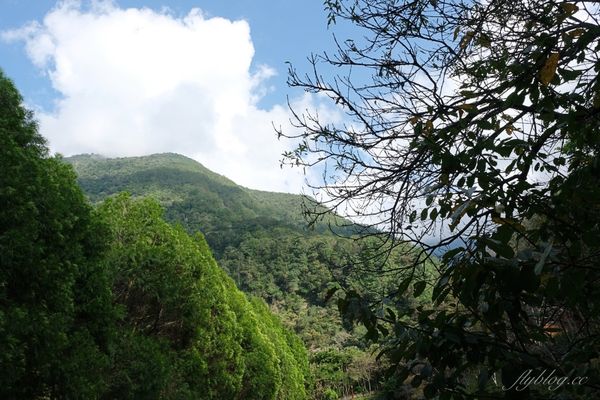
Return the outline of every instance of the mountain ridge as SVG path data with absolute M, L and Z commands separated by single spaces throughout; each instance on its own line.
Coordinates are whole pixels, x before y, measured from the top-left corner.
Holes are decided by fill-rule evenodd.
M 64 158 L 75 170 L 78 176 L 78 181 L 92 202 L 97 203 L 107 197 L 126 190 L 134 196 L 153 196 L 166 208 L 166 216 L 168 220 L 180 222 L 190 230 L 199 230 L 205 234 L 214 252 L 219 253 L 224 250 L 214 239 L 215 231 L 229 230 L 236 224 L 249 225 L 256 224 L 260 227 L 271 229 L 274 225 L 306 234 L 328 234 L 331 226 L 337 234 L 351 234 L 358 226 L 340 217 L 330 214 L 316 224 L 309 230 L 304 216 L 303 204 L 316 205 L 314 199 L 305 195 L 251 189 L 238 185 L 228 178 L 212 171 L 193 159 L 176 153 L 158 153 L 146 156 L 109 158 L 96 154 L 82 154 Z M 198 213 L 198 208 L 208 211 Z

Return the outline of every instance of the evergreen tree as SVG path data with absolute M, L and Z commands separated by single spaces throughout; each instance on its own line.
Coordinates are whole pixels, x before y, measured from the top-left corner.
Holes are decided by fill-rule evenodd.
M 58 158 L 49 156 L 44 139 L 39 135 L 32 113 L 22 106 L 22 99 L 12 82 L 0 71 L 0 186 L 0 349 L 0 370 L 0 398 L 79 397 L 94 397 L 103 390 L 104 376 L 109 363 L 106 351 L 111 335 L 111 322 L 114 316 L 106 274 L 100 267 L 98 261 L 104 244 L 101 226 L 96 223 L 92 212 L 76 182 L 72 169 Z

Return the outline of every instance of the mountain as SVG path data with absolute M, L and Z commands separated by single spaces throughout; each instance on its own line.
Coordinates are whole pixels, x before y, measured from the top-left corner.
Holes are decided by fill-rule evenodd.
M 156 199 L 165 207 L 167 219 L 181 223 L 188 231 L 202 231 L 216 256 L 220 256 L 228 245 L 237 245 L 241 239 L 239 232 L 263 230 L 282 229 L 307 235 L 330 234 L 329 224 L 340 234 L 349 234 L 359 227 L 334 215 L 317 223 L 309 230 L 303 215 L 303 204 L 312 204 L 312 199 L 300 195 L 252 190 L 238 185 L 227 178 L 211 171 L 192 159 L 173 153 L 165 153 L 141 157 L 109 158 L 97 155 L 78 155 L 64 159 L 73 166 L 78 175 L 78 181 L 92 202 L 96 203 L 111 195 L 124 191 L 136 196 L 150 196 Z
M 0 399 L 192 399 L 305 400 L 311 398 L 312 378 L 307 351 L 300 339 L 282 324 L 262 300 L 242 293 L 213 258 L 208 245 L 200 233 L 189 235 L 181 225 L 174 226 L 163 219 L 163 208 L 152 198 L 133 198 L 128 194 L 115 195 L 93 208 L 76 182 L 76 173 L 58 156 L 51 156 L 31 111 L 23 107 L 23 98 L 0 68 L 0 171 L 0 292 Z
M 95 155 L 78 155 L 64 159 L 76 170 L 79 184 L 92 202 L 97 203 L 108 197 L 125 191 L 136 197 L 153 197 L 164 207 L 167 220 L 180 224 L 191 233 L 199 231 L 203 233 L 217 260 L 243 291 L 265 299 L 304 340 L 309 348 L 343 346 L 350 337 L 342 328 L 337 309 L 324 303 L 323 298 L 331 283 L 344 277 L 337 277 L 331 266 L 343 262 L 333 260 L 340 254 L 348 253 L 353 245 L 352 241 L 340 239 L 331 233 L 329 225 L 337 226 L 338 233 L 350 234 L 357 227 L 342 219 L 332 215 L 308 229 L 303 214 L 303 203 L 310 203 L 311 199 L 299 195 L 252 190 L 238 185 L 227 178 L 211 171 L 192 159 L 174 153 L 166 153 L 139 157 L 111 158 Z
M 363 293 L 379 293 L 381 288 L 396 284 L 395 278 L 383 278 L 355 266 L 361 264 L 376 268 L 379 262 L 370 250 L 368 242 L 349 239 L 361 227 L 332 214 L 327 214 L 309 229 L 303 215 L 303 205 L 315 207 L 312 199 L 299 195 L 252 190 L 238 185 L 227 178 L 211 171 L 192 159 L 177 154 L 167 153 L 140 157 L 108 158 L 96 155 L 79 155 L 64 159 L 75 169 L 79 184 L 92 202 L 97 203 L 121 192 L 128 192 L 134 197 L 153 197 L 164 207 L 166 220 L 179 224 L 190 233 L 199 231 L 203 233 L 218 263 L 244 292 L 262 298 L 287 326 L 298 334 L 310 352 L 316 398 L 326 398 L 331 391 L 341 396 L 380 383 L 381 368 L 364 337 L 365 330 L 342 321 L 335 301 L 326 301 L 335 285 L 339 283 Z M 355 368 L 366 368 L 360 374 Z M 389 259 L 397 265 L 398 259 Z

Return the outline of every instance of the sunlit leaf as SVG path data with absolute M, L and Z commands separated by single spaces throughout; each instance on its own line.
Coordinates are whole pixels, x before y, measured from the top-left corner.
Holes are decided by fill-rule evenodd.
M 546 86 L 551 82 L 555 75 L 559 59 L 560 58 L 559 53 L 553 52 L 548 58 L 545 63 L 540 72 L 540 80 L 543 85 Z

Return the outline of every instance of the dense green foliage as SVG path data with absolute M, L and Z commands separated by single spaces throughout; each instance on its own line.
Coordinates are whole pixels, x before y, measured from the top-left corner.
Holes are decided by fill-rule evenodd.
M 335 287 L 349 285 L 362 293 L 366 287 L 377 287 L 392 281 L 391 277 L 384 280 L 372 278 L 371 272 L 351 269 L 352 258 L 367 254 L 364 250 L 365 245 L 337 237 L 330 232 L 328 224 L 337 225 L 337 233 L 349 234 L 357 230 L 355 226 L 334 216 L 327 216 L 308 230 L 302 214 L 303 197 L 297 195 L 263 192 L 246 189 L 208 170 L 193 160 L 174 154 L 158 154 L 153 156 L 111 159 L 90 155 L 83 155 L 67 158 L 78 174 L 78 181 L 93 202 L 98 202 L 124 189 L 136 197 L 150 196 L 158 199 L 165 208 L 166 217 L 171 221 L 181 223 L 188 232 L 203 232 L 220 265 L 243 291 L 266 301 L 274 312 L 301 337 L 306 347 L 316 354 L 323 351 L 336 353 L 341 357 L 360 360 L 369 356 L 363 329 L 355 329 L 349 324 L 344 324 L 334 301 L 326 301 L 327 294 Z M 334 391 L 340 396 L 362 386 L 362 381 L 350 379 L 345 367 L 339 374 L 322 379 L 316 375 L 313 396 L 323 397 L 326 390 Z M 319 366 L 320 357 L 312 357 L 312 371 L 317 374 L 326 369 Z M 378 368 L 372 368 L 373 378 L 370 382 L 373 391 L 379 386 Z M 361 349 L 349 353 L 344 349 L 349 346 Z
M 260 299 L 248 299 L 213 259 L 207 244 L 199 233 L 191 237 L 181 226 L 173 226 L 164 221 L 162 208 L 152 200 L 121 195 L 106 200 L 94 211 L 76 184 L 73 170 L 59 158 L 50 157 L 30 112 L 22 108 L 20 96 L 10 81 L 0 74 L 0 204 L 0 370 L 0 397 L 10 399 L 74 398 L 169 399 L 306 399 L 310 380 L 307 352 L 297 337 L 285 327 Z
M 246 233 L 277 228 L 282 228 L 305 234 L 329 233 L 329 222 L 333 225 L 348 225 L 335 228 L 341 233 L 350 233 L 356 227 L 346 221 L 331 217 L 315 225 L 312 230 L 307 230 L 306 222 L 303 216 L 303 196 L 281 193 L 264 192 L 241 187 L 228 179 L 211 171 L 192 159 L 177 154 L 167 153 L 141 157 L 117 158 L 106 158 L 94 155 L 79 155 L 65 159 L 72 164 L 78 176 L 78 182 L 93 203 L 99 202 L 109 196 L 126 190 L 134 196 L 150 196 L 156 199 L 165 207 L 167 220 L 179 222 L 190 231 L 202 231 L 218 260 L 228 246 L 237 246 Z
M 152 393 L 161 398 L 212 398 L 301 399 L 306 397 L 304 385 L 308 377 L 306 352 L 303 347 L 298 347 L 298 339 L 284 329 L 259 301 L 249 302 L 212 258 L 206 243 L 200 233 L 191 238 L 181 227 L 173 227 L 162 219 L 162 208 L 150 199 L 131 200 L 126 194 L 106 200 L 99 208 L 100 215 L 111 229 L 110 250 L 104 260 L 106 268 L 113 271 L 113 293 L 124 314 L 120 323 L 126 348 L 131 340 L 137 343 L 132 352 L 117 360 L 109 397 L 126 398 L 146 397 Z M 138 357 L 156 357 L 156 367 L 166 363 L 165 368 L 139 371 Z M 150 388 L 146 382 L 156 382 L 156 387 Z
M 305 310 L 315 316 L 328 314 L 323 323 L 330 324 L 328 332 L 324 326 L 321 336 L 311 339 L 309 334 L 303 337 L 311 347 L 325 346 L 335 341 L 335 331 L 339 329 L 337 312 L 324 304 L 323 297 L 329 286 L 337 278 L 332 275 L 332 258 L 353 246 L 350 241 L 338 240 L 328 231 L 327 220 L 317 224 L 313 230 L 308 230 L 302 215 L 303 198 L 297 195 L 263 192 L 246 189 L 210 171 L 191 159 L 175 154 L 159 154 L 145 157 L 109 159 L 97 156 L 81 155 L 66 159 L 75 167 L 80 185 L 93 202 L 98 202 L 125 189 L 134 196 L 149 196 L 157 199 L 164 206 L 167 219 L 181 224 L 190 232 L 202 231 L 218 261 L 242 290 L 262 298 L 292 315 Z
M 49 157 L 43 140 L 37 133 L 37 127 L 32 114 L 21 106 L 21 98 L 11 82 L 0 72 L 0 197 L 0 346 L 0 398 L 35 398 L 50 395 L 56 397 L 90 397 L 104 389 L 105 381 L 98 379 L 109 365 L 106 346 L 111 337 L 107 329 L 114 315 L 105 273 L 98 265 L 97 260 L 101 253 L 103 241 L 97 239 L 98 229 L 92 218 L 92 211 L 75 182 L 75 176 L 71 169 L 58 159 Z
M 295 113 L 296 123 L 302 127 L 300 146 L 288 154 L 290 164 L 332 170 L 313 186 L 326 190 L 329 209 L 340 212 L 357 203 L 387 239 L 382 251 L 412 242 L 423 257 L 405 266 L 407 274 L 392 291 L 381 296 L 388 305 L 381 313 L 381 303 L 349 290 L 345 301 L 364 305 L 360 313 L 345 309 L 371 331 L 378 331 L 398 386 L 407 380 L 428 398 L 597 398 L 600 385 L 599 363 L 600 343 L 600 138 L 600 10 L 593 2 L 544 0 L 510 1 L 415 0 L 327 0 L 330 24 L 343 21 L 355 25 L 362 34 L 339 41 L 339 54 L 312 57 L 313 66 L 307 76 L 290 68 L 290 85 L 328 96 L 350 119 L 342 124 L 330 124 L 314 115 Z M 413 274 L 433 252 L 444 253 L 436 273 L 427 278 Z M 400 304 L 408 292 L 430 290 L 431 304 Z M 341 74 L 328 79 L 323 73 L 333 66 Z M 518 379 L 544 375 L 554 378 L 529 382 Z

